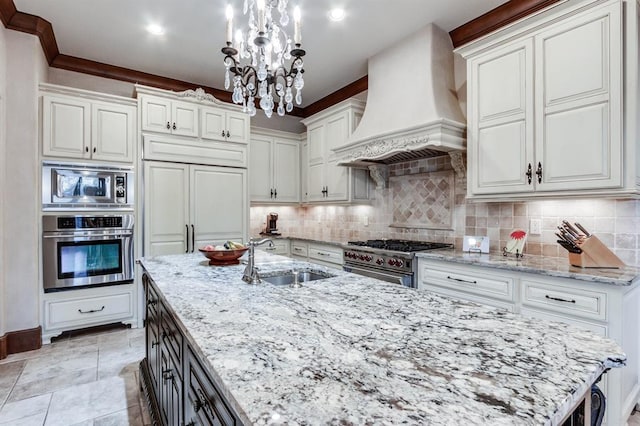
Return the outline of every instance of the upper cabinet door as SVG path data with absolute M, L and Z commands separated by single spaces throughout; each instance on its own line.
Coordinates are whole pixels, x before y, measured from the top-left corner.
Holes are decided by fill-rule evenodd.
M 249 142 L 250 124 L 249 115 L 242 113 L 238 113 L 228 111 L 230 112 L 226 112 L 226 129 L 228 133 L 226 133 L 227 139 L 228 142 L 247 143 Z
M 147 96 L 143 95 L 141 107 L 142 109 L 142 122 L 141 127 L 143 131 L 151 131 L 165 133 L 171 133 L 171 101 L 167 99 Z
M 111 161 L 134 162 L 134 152 L 136 108 L 122 105 L 98 104 L 92 104 L 92 146 L 91 150 L 92 158 L 98 160 Z
M 296 141 L 290 141 L 275 139 L 273 147 L 273 186 L 275 190 L 275 201 L 282 202 L 300 202 L 300 158 L 299 143 Z
M 323 163 L 325 160 L 325 133 L 326 129 L 324 123 L 318 123 L 308 128 L 307 134 L 308 136 L 308 164 L 313 165 Z
M 537 121 L 536 132 L 540 141 L 536 147 L 536 158 L 541 166 L 541 181 L 538 185 L 538 190 L 568 190 L 618 187 L 622 185 L 622 90 L 622 25 L 621 2 L 609 6 L 556 25 L 536 37 L 536 72 L 539 84 L 536 85 L 536 111 Z
M 225 112 L 219 109 L 202 107 L 201 112 L 201 118 L 202 128 L 201 137 L 203 138 L 215 140 L 224 141 L 226 137 L 225 120 Z
M 272 148 L 273 138 L 255 134 L 251 138 L 250 148 L 249 165 L 250 180 L 249 195 L 251 201 L 264 202 L 268 202 L 273 201 L 273 192 L 274 188 L 272 180 L 273 163 L 272 152 Z
M 350 134 L 349 127 L 349 112 L 345 112 L 329 118 L 326 123 L 326 133 L 325 137 L 326 145 L 326 159 L 329 161 L 333 161 L 336 157 L 336 153 L 332 150 L 345 144 Z
M 533 182 L 529 180 L 528 170 L 534 168 L 533 147 L 534 142 L 533 93 L 533 43 L 530 38 L 492 51 L 471 60 L 468 65 L 470 106 L 469 111 L 469 135 L 468 140 L 469 160 L 469 194 L 492 194 L 522 192 L 529 192 L 534 190 Z
M 43 95 L 42 100 L 43 113 L 42 124 L 43 156 L 59 156 L 73 158 L 90 158 L 90 128 L 91 106 L 89 102 L 71 98 Z
M 199 128 L 198 127 L 198 107 L 192 104 L 174 101 L 172 102 L 171 115 L 171 131 L 173 134 L 185 136 L 198 137 Z

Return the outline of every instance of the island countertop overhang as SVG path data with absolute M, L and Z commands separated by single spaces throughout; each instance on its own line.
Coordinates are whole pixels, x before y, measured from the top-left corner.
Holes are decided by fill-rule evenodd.
M 575 405 L 575 401 L 606 368 L 619 366 L 626 357 L 612 341 L 562 324 L 528 320 L 516 315 L 323 267 L 268 254 L 259 254 L 258 263 L 263 273 L 293 269 L 320 269 L 332 272 L 336 277 L 308 284 L 300 289 L 271 285 L 249 286 L 241 281 L 243 266 L 209 267 L 205 258 L 195 255 L 167 256 L 141 259 L 141 263 L 155 283 L 175 315 L 192 346 L 197 350 L 239 415 L 248 423 L 267 422 L 273 416 L 299 422 L 311 419 L 320 423 L 344 420 L 356 423 L 367 422 L 430 421 L 431 425 L 463 418 L 480 421 L 513 421 L 525 424 L 555 424 Z

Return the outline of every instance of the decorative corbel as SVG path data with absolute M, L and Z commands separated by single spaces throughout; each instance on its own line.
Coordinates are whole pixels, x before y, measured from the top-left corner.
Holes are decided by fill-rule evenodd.
M 387 165 L 381 164 L 368 165 L 371 178 L 376 182 L 376 189 L 386 189 L 388 185 L 388 181 L 389 169 Z
M 458 178 L 462 179 L 466 178 L 466 172 L 465 159 L 464 152 L 460 151 L 450 151 L 449 154 L 451 160 L 451 164 Z

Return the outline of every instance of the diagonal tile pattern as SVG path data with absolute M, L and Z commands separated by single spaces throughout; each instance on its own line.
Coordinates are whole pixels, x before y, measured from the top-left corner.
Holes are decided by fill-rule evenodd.
M 141 426 L 151 424 L 139 391 L 137 366 L 144 355 L 144 329 L 120 329 L 64 339 L 44 346 L 40 350 L 11 355 L 0 362 L 0 426 L 16 425 L 51 426 L 61 425 L 90 426 L 129 425 Z

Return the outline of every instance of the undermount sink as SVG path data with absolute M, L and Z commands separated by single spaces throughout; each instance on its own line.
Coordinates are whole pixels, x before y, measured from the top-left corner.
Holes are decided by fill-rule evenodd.
M 272 284 L 277 285 L 286 285 L 293 284 L 295 279 L 294 275 L 292 271 L 286 271 L 285 273 L 277 275 L 262 277 L 261 279 Z M 298 271 L 298 282 L 301 283 L 313 281 L 327 278 L 331 278 L 335 276 L 330 274 L 310 271 Z

